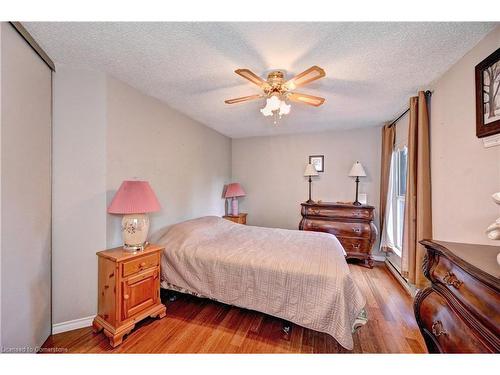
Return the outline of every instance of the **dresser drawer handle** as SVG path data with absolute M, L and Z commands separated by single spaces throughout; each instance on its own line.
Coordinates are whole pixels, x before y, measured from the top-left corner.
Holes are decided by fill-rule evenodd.
M 353 231 L 356 233 L 361 233 L 361 229 L 359 228 L 353 228 Z
M 319 215 L 321 211 L 320 210 L 316 210 L 312 209 L 311 210 L 314 215 Z
M 360 244 L 359 243 L 357 244 L 352 244 L 352 247 L 356 249 L 359 249 L 360 248 Z
M 358 212 L 352 212 L 353 217 L 354 216 L 358 216 L 358 217 L 362 215 L 362 213 Z
M 433 322 L 432 327 L 432 332 L 435 337 L 438 337 L 442 335 L 446 335 L 448 334 L 444 329 L 441 321 L 438 320 L 438 321 Z
M 448 285 L 458 289 L 463 283 L 463 282 L 456 277 L 453 273 L 448 271 L 443 278 L 443 281 Z
M 126 293 L 123 297 L 124 300 L 128 300 L 129 299 L 129 295 L 127 294 Z
M 146 262 L 142 262 L 141 264 L 140 262 L 140 267 L 142 268 L 146 266 Z

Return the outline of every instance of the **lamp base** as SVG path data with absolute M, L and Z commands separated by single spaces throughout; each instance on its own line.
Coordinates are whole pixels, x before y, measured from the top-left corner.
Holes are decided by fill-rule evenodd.
M 238 201 L 236 197 L 233 197 L 232 201 L 231 202 L 231 215 L 234 216 L 238 216 L 239 214 Z
M 123 249 L 130 252 L 140 251 L 144 250 L 149 229 L 149 217 L 145 214 L 131 214 L 129 215 L 124 215 L 121 228 L 123 237 Z
M 305 203 L 312 204 L 316 202 L 311 199 L 308 199 Z
M 145 244 L 132 245 L 126 244 L 123 245 L 123 249 L 127 251 L 132 252 L 143 251 L 147 243 L 143 243 Z
M 362 203 L 358 201 L 355 201 L 354 203 L 353 201 L 353 205 L 357 206 L 361 206 L 362 204 Z

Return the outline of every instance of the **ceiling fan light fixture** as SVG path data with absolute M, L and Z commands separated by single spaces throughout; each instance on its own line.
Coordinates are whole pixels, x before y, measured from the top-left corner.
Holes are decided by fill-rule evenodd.
M 273 111 L 271 111 L 271 110 L 267 108 L 267 106 L 261 109 L 260 110 L 263 115 L 267 117 L 273 115 Z
M 281 100 L 275 95 L 274 95 L 267 99 L 266 103 L 266 107 L 267 107 L 272 111 L 278 110 L 279 109 L 281 104 Z
M 267 117 L 276 114 L 280 117 L 289 113 L 292 106 L 288 104 L 283 100 L 281 100 L 277 95 L 273 95 L 266 99 L 266 106 L 260 110 L 263 115 Z
M 286 103 L 285 101 L 281 101 L 280 107 L 279 110 L 279 114 L 280 116 L 289 114 L 291 107 L 291 105 Z
M 260 111 L 265 117 L 274 116 L 274 124 L 277 125 L 279 119 L 284 115 L 290 114 L 291 106 L 285 100 L 302 103 L 312 106 L 317 107 L 323 104 L 325 100 L 324 98 L 307 94 L 292 92 L 296 87 L 305 85 L 324 77 L 326 72 L 321 68 L 317 66 L 313 66 L 308 69 L 298 74 L 292 78 L 286 81 L 284 72 L 280 70 L 271 71 L 267 76 L 267 80 L 265 80 L 248 69 L 238 69 L 234 72 L 256 85 L 259 86 L 263 93 L 225 100 L 226 104 L 234 104 L 258 99 L 263 97 L 267 97 L 266 104 Z

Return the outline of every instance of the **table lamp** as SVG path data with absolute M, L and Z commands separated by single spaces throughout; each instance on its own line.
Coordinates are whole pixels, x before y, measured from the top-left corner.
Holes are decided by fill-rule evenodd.
M 318 176 L 318 173 L 314 165 L 310 164 L 308 164 L 304 172 L 304 176 L 307 177 L 308 177 L 309 187 L 309 199 L 305 202 L 308 203 L 314 203 L 314 202 L 311 198 L 311 190 L 312 176 Z
M 355 200 L 353 204 L 356 205 L 361 205 L 361 204 L 358 199 L 358 195 L 359 177 L 366 177 L 366 173 L 362 165 L 359 161 L 356 161 L 352 167 L 350 173 L 349 171 L 349 176 L 352 177 L 356 177 L 356 196 Z
M 244 196 L 246 195 L 243 189 L 239 183 L 232 183 L 227 186 L 227 188 L 224 197 L 227 198 L 232 198 L 231 203 L 231 215 L 234 216 L 238 216 L 239 213 L 238 208 L 238 201 L 237 197 Z
M 155 194 L 147 181 L 140 181 L 135 180 L 131 181 L 123 181 L 107 210 L 111 214 L 123 214 L 121 229 L 124 243 L 123 248 L 129 251 L 134 251 L 143 250 L 145 245 L 149 229 L 149 219 L 146 213 L 159 211 L 161 207 Z

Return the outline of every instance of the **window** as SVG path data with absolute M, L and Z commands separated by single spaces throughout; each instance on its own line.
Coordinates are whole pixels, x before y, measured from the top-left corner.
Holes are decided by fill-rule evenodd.
M 394 231 L 393 236 L 396 248 L 394 250 L 399 257 L 401 255 L 403 244 L 404 209 L 405 209 L 406 180 L 407 172 L 407 147 L 405 146 L 402 148 L 395 150 L 393 155 L 392 172 L 394 177 L 393 182 L 393 208 L 394 208 L 392 217 L 393 223 L 393 229 Z

